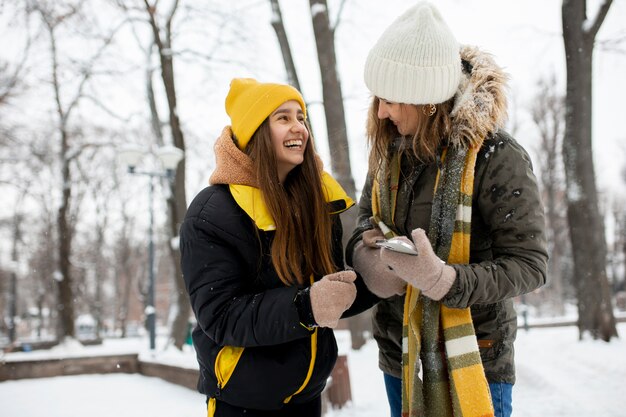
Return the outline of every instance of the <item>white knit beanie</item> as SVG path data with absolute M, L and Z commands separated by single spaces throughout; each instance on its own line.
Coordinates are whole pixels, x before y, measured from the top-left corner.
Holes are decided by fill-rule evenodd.
M 393 22 L 370 51 L 366 61 L 364 75 L 366 85 L 371 92 L 378 97 L 392 102 L 414 104 L 437 104 L 450 99 L 455 93 L 460 83 L 461 69 L 460 47 L 454 36 L 438 11 L 431 3 L 421 2 L 408 10 Z

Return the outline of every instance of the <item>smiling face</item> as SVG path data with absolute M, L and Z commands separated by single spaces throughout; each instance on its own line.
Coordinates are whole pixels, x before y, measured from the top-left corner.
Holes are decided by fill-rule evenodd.
M 379 99 L 379 103 L 377 116 L 380 120 L 387 118 L 394 123 L 399 133 L 404 136 L 411 136 L 416 134 L 420 115 L 417 106 L 413 105 L 390 102 L 383 99 Z
M 278 176 L 282 184 L 290 171 L 297 166 L 303 163 L 304 159 L 304 154 L 309 138 L 309 134 L 305 124 L 305 117 L 301 107 L 297 101 L 291 100 L 284 103 L 269 115 L 269 123 L 272 146 L 276 157 Z

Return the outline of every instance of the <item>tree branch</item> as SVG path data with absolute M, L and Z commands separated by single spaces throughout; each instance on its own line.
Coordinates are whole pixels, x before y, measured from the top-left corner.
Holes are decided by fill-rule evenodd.
M 344 7 L 347 2 L 347 0 L 342 0 L 340 3 L 338 11 L 335 19 L 335 23 L 331 29 L 332 32 L 334 33 L 339 25 L 341 21 L 341 17 Z
M 606 17 L 611 6 L 613 0 L 605 0 L 601 5 L 598 12 L 593 20 L 593 24 L 589 28 L 587 34 L 593 39 L 596 35 L 604 21 Z
M 166 38 L 168 42 L 168 47 L 171 47 L 171 28 L 173 19 L 176 12 L 178 8 L 179 0 L 175 0 L 171 8 L 167 18 L 165 27 L 166 29 Z

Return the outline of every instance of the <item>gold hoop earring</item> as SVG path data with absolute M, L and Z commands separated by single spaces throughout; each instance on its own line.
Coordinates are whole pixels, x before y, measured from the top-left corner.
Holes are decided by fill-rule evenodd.
M 429 117 L 431 117 L 435 114 L 437 109 L 435 105 L 433 104 L 423 105 L 422 110 L 423 114 Z

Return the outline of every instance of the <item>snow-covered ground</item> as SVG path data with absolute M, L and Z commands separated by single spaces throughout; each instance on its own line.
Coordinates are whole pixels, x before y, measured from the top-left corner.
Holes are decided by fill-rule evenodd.
M 516 344 L 518 379 L 514 389 L 514 417 L 558 416 L 577 417 L 622 417 L 626 415 L 626 396 L 623 391 L 626 378 L 626 341 L 617 338 L 610 343 L 589 340 L 579 341 L 576 327 L 534 328 L 527 332 L 520 330 Z M 204 398 L 194 391 L 153 378 L 137 375 L 112 374 L 108 375 L 89 375 L 0 382 L 0 416 L 5 417 L 112 417 L 135 417 L 141 415 L 156 417 L 206 417 Z M 377 346 L 372 340 L 358 351 L 348 350 L 346 333 L 340 333 L 338 338 L 344 353 L 348 354 L 353 402 L 342 409 L 329 410 L 326 417 L 379 417 L 389 415 L 381 373 L 377 368 Z M 154 354 L 142 352 L 142 359 L 179 364 L 183 366 L 196 366 L 192 351 L 181 353 L 167 351 Z M 117 341 L 106 343 L 103 347 L 81 348 L 81 354 L 88 352 L 135 351 L 143 349 L 144 340 L 121 343 Z M 4 355 L 3 360 L 16 360 L 25 356 L 33 358 L 53 355 L 57 357 L 78 353 L 75 348 L 66 346 L 49 352 L 34 352 Z M 620 335 L 626 334 L 626 322 L 617 326 Z

